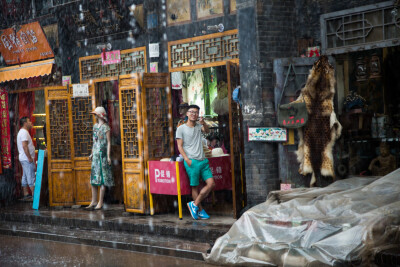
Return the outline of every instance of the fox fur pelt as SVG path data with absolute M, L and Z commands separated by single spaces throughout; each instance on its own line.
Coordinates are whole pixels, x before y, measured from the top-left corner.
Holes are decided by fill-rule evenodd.
M 312 174 L 310 185 L 311 187 L 316 181 L 316 175 L 329 176 L 335 178 L 334 167 L 334 163 L 332 151 L 335 141 L 340 137 L 341 133 L 342 127 L 336 117 L 333 100 L 335 93 L 335 86 L 334 69 L 330 64 L 326 56 L 321 56 L 314 64 L 309 75 L 305 86 L 301 91 L 300 97 L 295 102 L 305 101 L 307 109 L 309 115 L 307 124 L 303 127 L 298 129 L 299 143 L 297 153 L 297 159 L 300 164 L 299 173 L 303 175 Z

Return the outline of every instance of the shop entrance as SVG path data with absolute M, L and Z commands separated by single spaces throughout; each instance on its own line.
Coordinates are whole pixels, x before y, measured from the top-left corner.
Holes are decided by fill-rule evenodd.
M 232 215 L 237 218 L 241 210 L 246 204 L 246 196 L 243 154 L 244 156 L 244 140 L 242 122 L 241 106 L 239 102 L 239 87 L 240 83 L 239 72 L 239 68 L 237 63 L 228 61 L 227 63 L 223 62 L 216 66 L 201 68 L 195 68 L 178 72 L 171 73 L 173 105 L 174 132 L 176 132 L 177 127 L 185 122 L 186 111 L 184 106 L 194 104 L 200 106 L 200 116 L 203 116 L 210 129 L 210 133 L 203 135 L 205 156 L 208 158 L 213 158 L 225 155 L 230 155 L 230 162 L 224 163 L 229 165 L 229 175 L 221 173 L 221 168 L 216 166 L 216 170 L 212 170 L 215 179 L 219 179 L 216 183 L 225 183 L 222 179 L 229 179 L 230 189 L 223 187 L 219 190 L 214 190 L 210 196 L 204 201 L 203 205 L 207 211 L 212 214 L 227 215 Z M 190 201 L 192 196 L 187 196 L 183 201 Z M 179 155 L 179 152 L 175 146 L 175 155 Z M 233 91 L 238 98 L 233 99 Z M 217 155 L 216 151 L 222 151 L 221 155 Z

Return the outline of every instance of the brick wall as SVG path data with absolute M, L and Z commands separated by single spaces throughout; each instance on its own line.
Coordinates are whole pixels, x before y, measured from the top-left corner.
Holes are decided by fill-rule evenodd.
M 249 126 L 277 126 L 274 103 L 273 59 L 278 58 L 295 56 L 294 21 L 294 2 L 290 0 L 284 0 L 278 1 L 270 0 L 244 1 L 238 0 L 238 20 L 240 47 L 241 48 L 240 59 L 244 122 L 244 130 Z M 278 153 L 277 144 L 271 143 L 256 143 L 245 141 L 245 153 L 247 198 L 249 207 L 262 202 L 266 199 L 268 192 L 279 188 L 278 160 Z

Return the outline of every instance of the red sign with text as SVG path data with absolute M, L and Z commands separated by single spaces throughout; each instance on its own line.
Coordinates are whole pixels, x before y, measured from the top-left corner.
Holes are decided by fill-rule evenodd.
M 176 162 L 149 161 L 149 169 L 150 191 L 153 194 L 178 195 L 177 189 L 177 185 Z M 209 158 L 209 163 L 216 185 L 214 190 L 231 190 L 232 188 L 231 166 L 230 161 L 230 156 L 224 156 L 222 157 L 217 157 Z M 181 195 L 191 195 L 191 190 L 189 180 L 183 162 L 178 162 L 180 177 L 180 181 Z
M 121 62 L 120 50 L 114 50 L 116 51 L 104 52 L 103 51 L 102 63 L 103 67 L 105 65 L 113 64 L 117 64 Z
M 0 52 L 5 61 L 8 65 L 24 63 L 32 61 L 41 60 L 54 57 L 54 54 L 38 21 L 23 25 L 17 32 L 12 28 L 2 30 L 0 37 Z

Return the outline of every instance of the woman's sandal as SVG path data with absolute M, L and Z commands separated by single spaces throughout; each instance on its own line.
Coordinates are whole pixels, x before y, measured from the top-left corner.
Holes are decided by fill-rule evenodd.
M 85 208 L 85 209 L 90 210 L 90 209 L 94 209 L 94 207 L 98 204 L 93 204 L 95 205 L 90 205 L 86 207 Z

